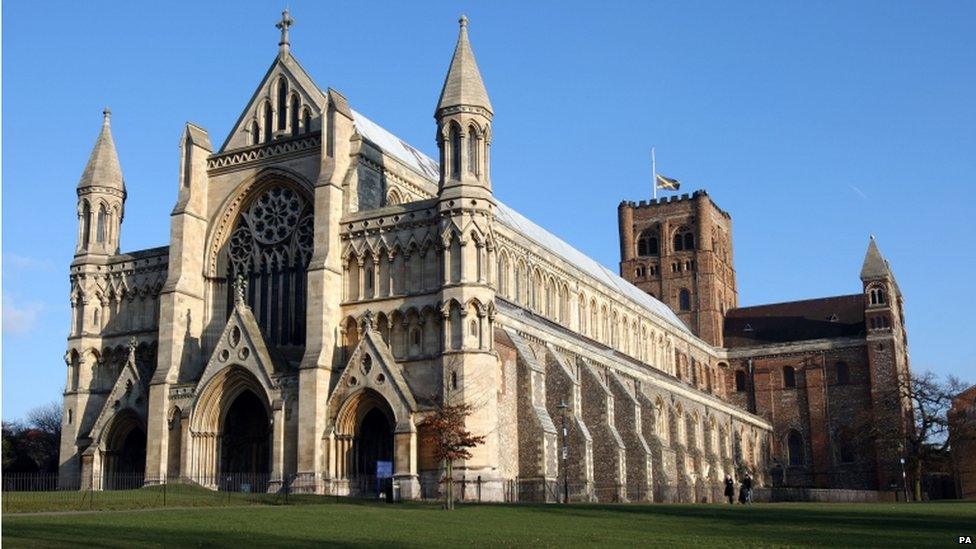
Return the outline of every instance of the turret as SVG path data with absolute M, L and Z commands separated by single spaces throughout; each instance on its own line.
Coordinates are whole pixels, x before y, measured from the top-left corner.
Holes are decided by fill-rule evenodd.
M 911 428 L 911 403 L 899 392 L 906 382 L 909 369 L 909 359 L 907 345 L 907 334 L 904 327 L 902 297 L 888 262 L 882 256 L 872 235 L 860 273 L 864 291 L 870 382 L 874 424 L 887 433 L 904 432 Z M 878 456 L 878 489 L 888 489 L 899 482 L 899 460 L 902 456 L 901 444 L 891 436 L 884 436 L 875 443 Z
M 118 254 L 119 250 L 120 227 L 124 213 L 124 206 L 126 192 L 120 165 L 111 132 L 110 122 L 111 112 L 107 107 L 103 112 L 103 121 L 102 128 L 77 187 L 79 227 L 75 257 L 91 254 L 100 255 Z
M 441 169 L 439 187 L 441 197 L 458 195 L 454 190 L 459 185 L 482 190 L 472 193 L 487 196 L 491 193 L 489 148 L 491 137 L 491 125 L 493 110 L 468 39 L 467 18 L 463 16 L 459 19 L 460 29 L 457 43 L 435 112 L 437 123 L 437 141 L 440 152 L 440 163 Z
M 489 147 L 493 112 L 468 39 L 467 18 L 462 16 L 460 20 L 460 33 L 435 113 L 437 122 L 441 164 L 438 199 L 443 268 L 443 287 L 440 297 L 444 326 L 442 374 L 444 400 L 454 404 L 467 403 L 476 411 L 465 420 L 470 432 L 485 436 L 485 442 L 472 450 L 472 457 L 455 469 L 456 474 L 472 478 L 480 476 L 493 489 L 501 489 L 498 479 L 499 441 L 495 426 L 498 420 L 497 402 L 493 395 L 497 384 L 497 357 L 493 347 L 495 294 L 492 275 L 495 258 L 493 235 L 494 200 L 491 191 Z

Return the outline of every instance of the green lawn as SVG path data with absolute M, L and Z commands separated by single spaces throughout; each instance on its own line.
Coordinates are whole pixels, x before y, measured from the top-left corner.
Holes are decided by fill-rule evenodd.
M 413 547 L 539 546 L 697 546 L 855 546 L 900 547 L 943 546 L 956 543 L 958 535 L 976 536 L 976 503 L 874 504 L 773 504 L 745 506 L 698 505 L 463 505 L 453 512 L 442 512 L 436 505 L 420 504 L 345 503 L 182 509 L 158 509 L 41 515 L 4 515 L 2 541 L 5 547 L 46 547 L 76 545 L 107 547 L 161 546 L 271 546 L 308 547 L 326 544 L 348 547 L 408 546 Z

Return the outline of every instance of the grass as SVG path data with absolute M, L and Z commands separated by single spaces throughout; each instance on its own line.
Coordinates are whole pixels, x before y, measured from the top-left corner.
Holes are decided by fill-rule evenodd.
M 80 544 L 101 547 L 206 546 L 272 546 L 311 547 L 326 544 L 344 547 L 587 546 L 671 546 L 675 547 L 838 546 L 913 547 L 954 545 L 960 535 L 976 536 L 976 502 L 907 504 L 773 504 L 746 506 L 696 505 L 462 505 L 448 513 L 431 504 L 386 505 L 381 503 L 345 502 L 291 506 L 263 506 L 4 516 L 2 542 L 5 547 L 54 547 Z
M 166 507 L 215 507 L 260 504 L 279 504 L 283 499 L 275 494 L 261 493 L 218 492 L 187 484 L 170 484 L 166 486 L 151 486 L 130 490 L 81 491 L 75 490 L 27 492 L 4 492 L 2 506 L 4 513 L 75 511 L 100 510 L 127 510 Z M 289 496 L 297 501 L 308 496 Z

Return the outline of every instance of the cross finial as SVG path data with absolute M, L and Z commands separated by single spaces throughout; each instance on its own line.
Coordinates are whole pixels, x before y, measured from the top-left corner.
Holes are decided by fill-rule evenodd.
M 243 275 L 238 275 L 234 280 L 233 287 L 235 307 L 241 307 L 245 306 L 245 294 L 247 283 Z
M 462 29 L 467 27 L 468 23 L 468 18 L 464 15 L 462 14 L 458 21 Z
M 111 112 L 110 108 L 106 107 L 103 110 L 103 124 L 109 124 L 111 116 Z
M 295 21 L 290 17 L 288 9 L 285 9 L 282 13 L 282 19 L 276 24 L 276 28 L 280 29 L 281 33 L 281 36 L 279 44 L 279 50 L 281 54 L 289 52 L 289 28 Z

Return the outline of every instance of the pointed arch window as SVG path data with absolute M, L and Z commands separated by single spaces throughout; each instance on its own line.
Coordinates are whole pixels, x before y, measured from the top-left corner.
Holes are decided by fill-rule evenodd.
M 265 101 L 263 108 L 263 142 L 270 142 L 272 138 L 272 107 L 270 101 Z
M 250 137 L 252 145 L 258 145 L 260 142 L 260 128 L 257 120 L 251 121 L 250 130 Z
M 100 244 L 104 243 L 106 239 L 106 225 L 107 215 L 104 206 L 100 205 L 97 213 L 96 230 L 96 242 Z
M 467 169 L 468 173 L 477 176 L 478 172 L 478 141 L 477 132 L 473 125 L 468 128 L 467 145 L 468 152 L 467 163 Z
M 498 293 L 505 297 L 509 297 L 509 282 L 508 280 L 510 267 L 508 257 L 507 255 L 503 255 L 499 263 L 497 281 Z
M 311 112 L 308 108 L 304 108 L 302 116 L 302 128 L 304 133 L 309 133 L 311 130 Z
M 291 97 L 289 112 L 290 128 L 292 137 L 300 134 L 299 117 L 299 105 L 300 103 L 298 95 L 294 94 Z
M 687 288 L 682 288 L 679 293 L 679 307 L 681 311 L 691 311 L 691 297 L 690 292 Z
M 226 265 L 227 311 L 232 310 L 234 301 L 234 280 L 241 276 L 246 282 L 246 300 L 268 342 L 277 346 L 302 346 L 305 340 L 305 298 L 307 291 L 307 267 L 311 256 L 313 219 L 309 201 L 293 186 L 283 183 L 274 183 L 258 193 L 244 207 L 226 246 Z
M 451 173 L 452 177 L 456 179 L 461 177 L 461 154 L 462 150 L 461 143 L 461 131 L 457 124 L 452 122 L 450 126 L 449 135 L 450 148 L 451 158 L 450 157 Z
M 279 79 L 277 97 L 277 130 L 281 131 L 286 129 L 287 111 L 287 107 L 288 85 L 286 79 Z
M 83 201 L 81 218 L 82 228 L 81 240 L 82 248 L 87 248 L 90 243 L 90 236 L 92 221 L 92 215 L 91 208 L 87 200 Z

